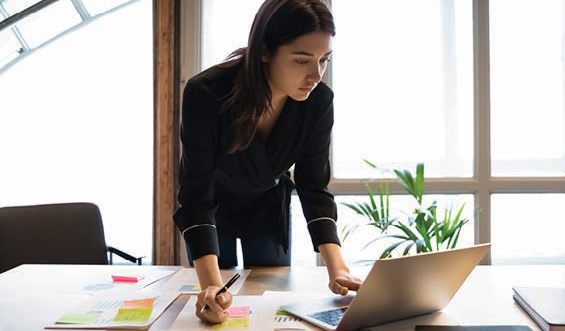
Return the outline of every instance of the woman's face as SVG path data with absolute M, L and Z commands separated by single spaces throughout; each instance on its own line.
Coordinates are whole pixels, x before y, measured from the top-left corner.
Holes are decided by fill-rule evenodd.
M 278 98 L 282 98 L 288 96 L 297 101 L 302 101 L 307 99 L 310 93 L 320 81 L 327 67 L 327 64 L 332 51 L 331 48 L 332 36 L 325 32 L 313 32 L 299 37 L 292 42 L 288 44 L 280 46 L 274 54 L 263 56 L 262 61 L 267 63 L 268 67 L 268 79 L 272 91 L 273 99 Z

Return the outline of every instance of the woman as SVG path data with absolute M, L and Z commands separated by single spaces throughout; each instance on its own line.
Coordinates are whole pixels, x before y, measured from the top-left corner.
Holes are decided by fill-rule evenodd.
M 196 304 L 196 315 L 204 321 L 221 322 L 227 318 L 225 311 L 230 305 L 232 298 L 230 292 L 215 296 L 223 285 L 219 270 L 237 265 L 235 238 L 241 238 L 245 266 L 290 266 L 290 197 L 292 189 L 296 188 L 304 211 L 314 250 L 321 252 L 327 266 L 332 292 L 344 295 L 350 290 L 358 290 L 361 280 L 351 276 L 341 254 L 336 228 L 336 205 L 327 187 L 330 176 L 329 148 L 333 117 L 333 93 L 321 80 L 331 54 L 331 41 L 335 31 L 332 15 L 324 4 L 317 0 L 266 0 L 260 8 L 253 22 L 247 47 L 234 52 L 226 62 L 211 68 L 191 78 L 184 89 L 181 134 L 183 149 L 179 179 L 180 186 L 179 201 L 181 206 L 173 216 L 186 242 L 190 261 L 195 267 L 202 289 Z M 294 183 L 290 178 L 289 168 L 294 164 Z

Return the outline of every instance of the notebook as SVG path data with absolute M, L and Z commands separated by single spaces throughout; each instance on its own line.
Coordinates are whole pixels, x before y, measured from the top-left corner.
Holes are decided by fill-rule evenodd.
M 565 331 L 565 288 L 533 287 L 513 287 L 514 294 L 513 298 L 530 316 L 540 327 L 543 331 Z

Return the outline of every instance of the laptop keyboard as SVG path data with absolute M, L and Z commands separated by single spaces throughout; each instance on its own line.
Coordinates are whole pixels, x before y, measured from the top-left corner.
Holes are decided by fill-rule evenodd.
M 333 326 L 337 326 L 342 318 L 344 314 L 347 309 L 347 307 L 341 307 L 343 308 L 338 308 L 319 312 L 312 314 L 308 315 L 313 318 L 321 321 L 325 323 Z

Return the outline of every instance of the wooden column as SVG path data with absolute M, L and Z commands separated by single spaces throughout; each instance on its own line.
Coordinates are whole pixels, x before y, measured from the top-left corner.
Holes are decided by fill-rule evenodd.
M 179 151 L 179 87 L 179 66 L 180 0 L 153 0 L 154 52 L 154 190 L 154 240 L 153 261 L 154 265 L 169 265 L 178 264 L 178 258 L 175 251 L 177 237 L 175 233 L 176 229 L 172 216 L 176 208 L 176 204 Z

